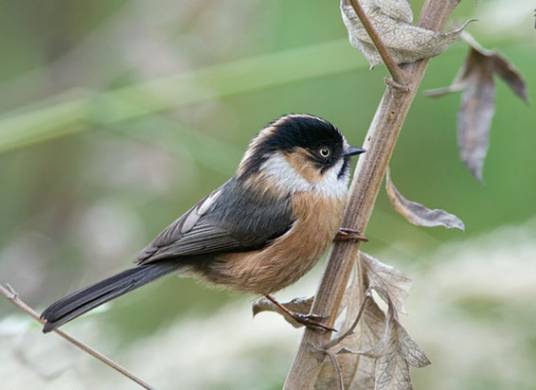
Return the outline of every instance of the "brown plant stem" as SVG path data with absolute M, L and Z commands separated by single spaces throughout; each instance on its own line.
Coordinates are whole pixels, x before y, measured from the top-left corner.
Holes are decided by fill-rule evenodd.
M 405 83 L 405 78 L 403 72 L 388 51 L 381 38 L 370 21 L 360 4 L 358 0 L 349 0 L 353 8 L 372 41 L 389 72 L 396 83 L 403 86 Z
M 54 329 L 53 332 L 54 332 L 84 352 L 92 356 L 98 360 L 112 368 L 124 376 L 136 383 L 143 388 L 149 390 L 154 390 L 154 388 L 109 358 L 90 347 L 86 344 L 76 339 L 63 331 L 59 329 Z M 19 298 L 18 294 L 8 285 L 4 285 L 0 283 L 0 295 L 4 297 L 17 307 L 40 323 L 44 324 L 44 320 L 40 318 L 39 314 Z
M 429 60 L 425 59 L 405 66 L 407 91 L 388 84 L 365 138 L 364 148 L 368 151 L 359 159 L 352 182 L 349 200 L 346 207 L 342 223 L 343 226 L 365 233 L 383 179 L 400 131 L 425 72 Z M 333 325 L 345 291 L 352 266 L 357 260 L 360 242 L 338 242 L 335 243 L 313 304 L 312 313 L 329 318 L 327 325 Z M 305 390 L 312 389 L 317 379 L 323 359 L 315 350 L 320 346 L 327 344 L 331 334 L 317 332 L 306 329 L 296 356 L 284 385 L 285 390 Z M 458 4 L 460 0 L 427 0 L 422 8 L 419 26 L 438 32 L 442 28 L 450 14 Z M 361 286 L 363 286 L 361 264 L 358 263 Z

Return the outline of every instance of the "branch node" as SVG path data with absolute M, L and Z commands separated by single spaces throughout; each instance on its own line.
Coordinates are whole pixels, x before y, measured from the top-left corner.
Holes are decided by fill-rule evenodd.
M 407 93 L 410 92 L 410 88 L 407 84 L 403 84 L 394 80 L 394 79 L 389 77 L 385 77 L 384 80 L 385 84 L 388 86 L 398 90 L 401 92 Z
M 8 299 L 12 300 L 16 300 L 18 298 L 18 294 L 14 289 L 9 283 L 6 283 L 5 286 L 8 291 L 12 295 L 8 296 Z
M 340 227 L 334 240 L 335 242 L 339 241 L 345 242 L 343 241 L 363 242 L 367 242 L 369 241 L 367 237 L 360 232 L 359 230 L 350 228 Z

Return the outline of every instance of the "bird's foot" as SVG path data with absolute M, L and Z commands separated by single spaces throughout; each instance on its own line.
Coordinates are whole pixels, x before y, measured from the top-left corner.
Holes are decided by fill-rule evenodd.
M 337 233 L 335 237 L 335 241 L 351 241 L 360 242 L 358 241 L 368 242 L 368 238 L 360 233 L 359 231 L 354 229 L 341 227 Z
M 297 322 L 312 330 L 326 332 L 337 332 L 337 330 L 333 328 L 328 326 L 323 323 L 327 318 L 325 317 L 313 314 L 307 314 L 291 312 L 289 315 Z
M 281 314 L 290 318 L 295 322 L 303 325 L 308 328 L 316 331 L 329 332 L 337 332 L 337 330 L 324 324 L 324 321 L 328 319 L 326 317 L 310 313 L 308 314 L 297 312 L 291 310 L 284 305 L 280 303 L 273 297 L 269 294 L 266 294 L 265 297 L 276 306 Z

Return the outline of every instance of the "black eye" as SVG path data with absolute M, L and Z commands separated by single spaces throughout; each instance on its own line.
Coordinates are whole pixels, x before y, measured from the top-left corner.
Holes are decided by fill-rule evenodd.
M 318 151 L 321 157 L 325 158 L 329 157 L 329 156 L 331 153 L 330 149 L 327 147 L 321 147 Z

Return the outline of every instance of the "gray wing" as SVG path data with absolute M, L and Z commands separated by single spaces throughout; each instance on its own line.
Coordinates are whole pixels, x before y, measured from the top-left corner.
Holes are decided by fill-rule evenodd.
M 294 221 L 289 198 L 279 199 L 266 195 L 258 196 L 242 186 L 236 178 L 232 178 L 221 187 L 202 200 L 160 233 L 138 256 L 138 264 L 173 257 L 213 254 L 235 251 L 247 251 L 261 248 L 290 229 Z

